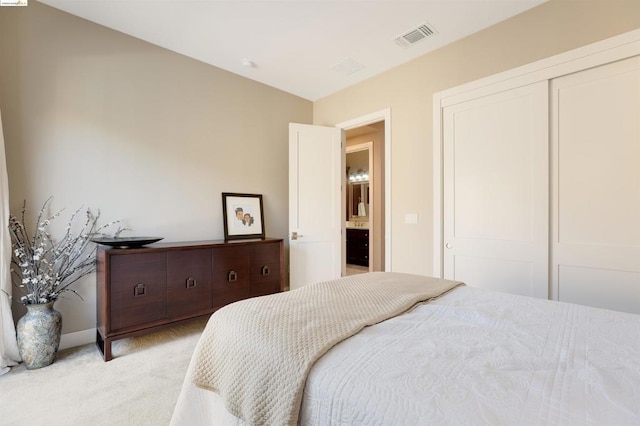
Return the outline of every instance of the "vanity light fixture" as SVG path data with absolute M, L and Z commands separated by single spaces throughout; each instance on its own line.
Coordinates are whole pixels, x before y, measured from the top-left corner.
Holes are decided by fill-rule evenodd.
M 348 179 L 350 183 L 359 182 L 365 182 L 369 181 L 369 175 L 367 170 L 364 170 L 360 169 L 355 172 L 350 172 L 349 175 L 349 179 Z

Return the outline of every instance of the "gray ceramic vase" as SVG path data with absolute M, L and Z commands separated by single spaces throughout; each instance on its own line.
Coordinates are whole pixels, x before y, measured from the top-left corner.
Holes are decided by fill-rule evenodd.
M 61 314 L 53 308 L 55 301 L 41 304 L 26 304 L 27 312 L 18 322 L 16 327 L 17 335 L 17 342 L 19 353 L 27 369 L 38 369 L 49 365 L 54 362 L 57 354 L 61 338 L 62 320 Z

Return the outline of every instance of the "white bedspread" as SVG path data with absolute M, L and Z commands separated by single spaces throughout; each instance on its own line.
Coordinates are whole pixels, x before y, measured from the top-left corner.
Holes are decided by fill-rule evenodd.
M 194 382 L 197 386 L 218 393 L 225 401 L 225 407 L 231 413 L 254 425 L 297 425 L 307 374 L 316 361 L 332 347 L 368 326 L 381 322 L 411 309 L 420 303 L 440 296 L 463 283 L 459 282 L 409 274 L 374 272 L 308 285 L 294 291 L 249 299 L 226 306 L 212 315 L 200 340 L 207 343 L 197 346 L 193 356 L 195 361 Z
M 463 286 L 438 299 L 397 317 L 367 328 L 333 348 L 315 364 L 308 377 L 299 420 L 303 425 L 413 425 L 436 424 L 591 425 L 640 425 L 640 316 L 574 305 L 484 291 Z M 215 394 L 192 386 L 190 368 L 172 420 L 173 425 L 243 424 L 239 420 L 228 414 Z

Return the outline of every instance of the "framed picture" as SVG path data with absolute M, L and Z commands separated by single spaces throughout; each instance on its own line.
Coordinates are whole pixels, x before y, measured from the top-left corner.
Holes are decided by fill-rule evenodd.
M 257 238 L 264 239 L 265 237 L 262 194 L 254 194 L 222 193 L 224 232 L 225 240 L 242 239 L 252 239 Z

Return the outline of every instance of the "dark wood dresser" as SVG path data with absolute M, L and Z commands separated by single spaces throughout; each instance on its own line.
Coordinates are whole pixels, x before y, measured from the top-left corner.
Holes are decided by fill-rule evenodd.
M 262 240 L 210 241 L 154 244 L 143 248 L 117 249 L 99 246 L 97 252 L 97 344 L 106 362 L 112 359 L 111 345 L 114 340 L 148 333 L 170 325 L 208 315 L 225 305 L 239 300 L 284 291 L 283 239 L 266 239 Z

